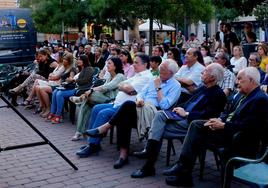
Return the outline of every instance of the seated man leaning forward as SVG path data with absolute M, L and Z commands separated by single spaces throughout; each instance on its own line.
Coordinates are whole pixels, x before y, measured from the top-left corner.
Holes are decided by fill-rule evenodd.
M 143 138 L 146 134 L 151 125 L 152 120 L 154 116 L 158 109 L 166 110 L 171 108 L 179 98 L 181 92 L 181 88 L 179 84 L 174 77 L 174 74 L 178 71 L 178 67 L 177 63 L 173 60 L 167 58 L 160 66 L 160 77 L 150 81 L 149 83 L 142 92 L 138 94 L 136 102 L 130 101 L 125 102 L 118 110 L 108 122 L 101 126 L 96 129 L 92 129 L 85 132 L 89 135 L 93 137 L 100 136 L 104 134 L 113 126 L 117 126 L 117 143 L 120 149 L 120 154 L 119 159 L 115 162 L 114 167 L 116 169 L 123 167 L 124 165 L 128 163 L 128 157 L 131 134 L 132 128 L 137 128 L 139 138 Z
M 242 130 L 246 135 L 250 135 L 253 140 L 257 139 L 261 136 L 267 125 L 268 103 L 267 95 L 261 91 L 259 87 L 260 83 L 260 75 L 257 69 L 253 67 L 243 68 L 238 74 L 236 82 L 238 90 L 242 97 L 238 97 L 239 101 L 235 100 L 233 102 L 234 106 L 229 113 L 224 113 L 218 118 L 212 118 L 207 121 L 199 120 L 192 122 L 183 143 L 179 159 L 175 165 L 170 169 L 165 171 L 163 175 L 169 175 L 166 179 L 166 184 L 174 186 L 193 186 L 192 175 L 192 171 L 198 154 L 202 148 L 207 143 L 212 143 L 221 147 L 230 147 L 232 142 L 233 135 Z
M 118 89 L 119 91 L 117 95 L 113 104 L 99 104 L 94 106 L 91 113 L 88 123 L 88 129 L 92 129 L 100 126 L 109 121 L 109 120 L 118 109 L 120 105 L 127 101 L 135 101 L 137 93 L 140 93 L 142 90 L 149 82 L 153 77 L 149 69 L 148 71 L 149 65 L 149 56 L 142 54 L 138 54 L 135 59 L 134 63 L 135 75 L 132 77 L 120 83 Z M 87 157 L 92 154 L 97 152 L 100 150 L 100 146 L 101 138 L 88 138 L 88 145 L 84 146 L 78 151 L 75 153 L 80 157 Z
M 179 100 L 180 102 L 184 102 L 188 100 L 191 96 L 194 91 L 200 86 L 201 82 L 201 72 L 206 68 L 201 64 L 199 63 L 197 59 L 198 59 L 197 49 L 193 48 L 189 48 L 186 53 L 185 58 L 185 65 L 182 66 L 176 74 L 175 76 L 176 78 L 180 83 L 182 87 L 182 91 L 181 96 Z
M 177 113 L 181 118 L 181 120 L 175 121 L 167 118 L 163 111 L 157 112 L 153 120 L 151 128 L 149 132 L 149 139 L 147 142 L 146 148 L 140 152 L 134 152 L 134 155 L 140 158 L 147 158 L 147 161 L 144 166 L 140 169 L 132 173 L 131 178 L 140 178 L 153 175 L 155 174 L 155 170 L 154 165 L 157 159 L 158 154 L 160 150 L 161 145 L 161 141 L 163 137 L 179 137 L 183 139 L 187 132 L 189 125 L 193 120 L 200 119 L 208 119 L 212 117 L 218 117 L 223 110 L 226 102 L 226 97 L 223 91 L 217 84 L 223 77 L 224 73 L 223 67 L 220 64 L 212 63 L 206 67 L 202 74 L 202 78 L 204 85 L 199 88 L 187 102 L 174 108 L 173 111 Z

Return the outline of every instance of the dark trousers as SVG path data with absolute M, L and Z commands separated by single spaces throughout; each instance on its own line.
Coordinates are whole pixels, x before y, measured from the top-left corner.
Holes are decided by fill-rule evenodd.
M 123 103 L 116 113 L 113 116 L 110 120 L 109 123 L 110 125 L 118 127 L 117 128 L 117 143 L 119 147 L 120 148 L 124 148 L 129 149 L 131 134 L 131 132 L 132 128 L 136 128 L 137 126 L 137 118 L 136 103 L 132 101 L 125 101 L 127 102 Z
M 201 150 L 205 149 L 206 145 L 209 143 L 211 143 L 217 147 L 225 147 L 230 146 L 230 142 L 232 137 L 230 137 L 226 135 L 224 130 L 217 130 L 213 131 L 209 129 L 210 128 L 203 126 L 206 121 L 202 120 L 196 120 L 191 123 L 184 141 L 181 152 L 178 162 L 179 163 L 186 169 L 190 171 L 192 171 L 193 168 L 197 157 Z

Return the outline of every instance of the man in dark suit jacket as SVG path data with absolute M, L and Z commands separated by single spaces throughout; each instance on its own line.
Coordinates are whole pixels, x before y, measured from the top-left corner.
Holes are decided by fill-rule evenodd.
M 183 120 L 177 121 L 172 121 L 168 119 L 162 111 L 157 112 L 153 120 L 151 128 L 149 132 L 149 139 L 147 143 L 146 147 L 143 151 L 134 153 L 137 157 L 144 158 L 148 159 L 145 165 L 141 169 L 134 172 L 131 176 L 134 178 L 140 178 L 156 174 L 155 173 L 154 164 L 156 162 L 158 153 L 160 149 L 162 137 L 185 137 L 190 123 L 196 119 L 208 119 L 214 117 L 218 117 L 223 110 L 226 102 L 226 97 L 224 93 L 221 88 L 216 84 L 223 79 L 224 71 L 223 67 L 220 64 L 213 63 L 206 67 L 201 76 L 204 84 L 201 88 L 199 88 L 193 96 L 184 104 L 179 107 L 174 108 L 173 111 L 177 113 Z
M 203 146 L 207 143 L 212 143 L 215 145 L 226 147 L 230 147 L 233 135 L 239 131 L 251 136 L 254 140 L 259 137 L 261 138 L 263 132 L 267 127 L 268 101 L 267 95 L 261 91 L 259 87 L 260 81 L 260 76 L 258 70 L 253 67 L 247 67 L 239 72 L 237 76 L 237 86 L 239 93 L 243 96 L 235 100 L 234 99 L 235 106 L 228 113 L 224 113 L 218 118 L 212 118 L 207 121 L 198 120 L 191 123 L 184 141 L 179 159 L 175 165 L 170 169 L 165 171 L 163 175 L 168 175 L 165 182 L 169 185 L 178 186 L 192 186 L 193 183 L 191 174 L 198 154 Z

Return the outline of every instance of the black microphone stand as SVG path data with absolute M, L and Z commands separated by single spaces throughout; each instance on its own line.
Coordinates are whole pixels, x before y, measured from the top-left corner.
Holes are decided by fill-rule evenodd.
M 3 148 L 0 147 L 0 152 L 5 151 L 17 149 L 32 147 L 37 146 L 43 145 L 47 144 L 63 158 L 74 170 L 78 170 L 78 169 L 66 156 L 49 141 L 38 129 L 21 114 L 8 100 L 4 97 L 2 93 L 0 93 L 0 98 L 8 105 L 6 106 L 1 106 L 0 108 L 6 107 L 10 107 L 22 120 L 38 134 L 44 141 L 31 143 L 27 144 L 18 145 L 14 146 L 10 146 Z

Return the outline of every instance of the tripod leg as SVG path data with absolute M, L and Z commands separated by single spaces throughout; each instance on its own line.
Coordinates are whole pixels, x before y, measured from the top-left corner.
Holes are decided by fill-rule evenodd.
M 38 129 L 21 114 L 15 107 L 11 105 L 9 101 L 4 97 L 2 96 L 4 95 L 0 94 L 0 97 L 16 114 L 29 126 L 46 142 L 46 144 L 50 145 L 54 151 L 55 151 L 70 165 L 74 170 L 78 170 L 78 169 L 66 156 L 51 143 Z

